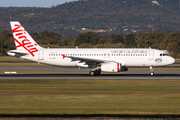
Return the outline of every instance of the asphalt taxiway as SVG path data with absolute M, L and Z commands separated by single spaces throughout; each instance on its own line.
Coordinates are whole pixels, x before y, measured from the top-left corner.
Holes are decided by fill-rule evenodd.
M 0 75 L 0 79 L 88 79 L 111 80 L 128 80 L 132 79 L 137 80 L 152 80 L 154 79 L 159 80 L 164 79 L 180 80 L 180 71 L 166 70 L 168 71 L 160 70 L 154 71 L 155 73 L 156 74 L 152 76 L 149 74 L 149 70 L 130 70 L 126 72 L 122 72 L 118 74 L 116 73 L 104 73 L 99 76 L 91 76 L 88 74 L 90 70 L 91 69 L 83 68 L 79 69 L 76 67 L 0 67 L 0 71 L 12 71 L 18 72 L 15 74 L 9 74 L 1 73 Z M 56 73 L 50 74 L 22 74 L 18 71 L 28 71 L 55 72 L 61 72 L 57 74 Z M 64 73 L 65 71 L 67 73 Z M 62 71 L 63 73 L 61 73 Z
M 148 75 L 150 74 L 103 74 L 99 76 L 91 76 L 88 74 L 0 74 L 0 79 L 76 79 L 83 80 L 81 79 L 94 80 L 96 79 L 101 80 L 167 80 L 180 80 L 180 74 L 156 74 L 153 76 Z

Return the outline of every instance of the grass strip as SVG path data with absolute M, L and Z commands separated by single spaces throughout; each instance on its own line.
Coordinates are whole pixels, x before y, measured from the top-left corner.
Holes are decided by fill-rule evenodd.
M 0 62 L 4 62 L 8 61 L 13 62 L 30 62 L 28 60 L 24 60 L 19 58 L 8 56 L 2 56 L 4 57 L 0 57 Z
M 34 63 L 0 63 L 0 67 L 45 67 L 50 65 L 41 64 L 35 63 Z
M 145 115 L 176 114 L 180 114 L 180 81 L 178 80 L 0 80 L 0 114 L 62 114 L 60 115 L 67 114 L 118 114 L 141 115 Z

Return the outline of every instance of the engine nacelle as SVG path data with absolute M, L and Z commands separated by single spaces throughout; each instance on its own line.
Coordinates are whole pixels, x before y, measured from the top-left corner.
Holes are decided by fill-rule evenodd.
M 105 63 L 101 65 L 101 71 L 106 72 L 115 72 L 128 71 L 128 68 L 124 66 L 121 65 L 121 63 L 109 62 L 111 63 Z
M 120 72 L 121 68 L 121 64 L 119 63 L 111 62 L 109 63 L 105 63 L 101 65 L 101 71 L 106 72 Z

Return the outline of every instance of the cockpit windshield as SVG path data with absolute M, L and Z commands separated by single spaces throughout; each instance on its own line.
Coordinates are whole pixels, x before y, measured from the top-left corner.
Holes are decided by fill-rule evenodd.
M 168 54 L 166 53 L 161 53 L 160 56 L 168 56 Z

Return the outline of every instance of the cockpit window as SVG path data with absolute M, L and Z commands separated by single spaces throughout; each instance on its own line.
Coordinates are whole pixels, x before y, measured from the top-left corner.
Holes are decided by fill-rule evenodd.
M 161 53 L 160 56 L 168 56 L 168 54 L 166 53 Z

